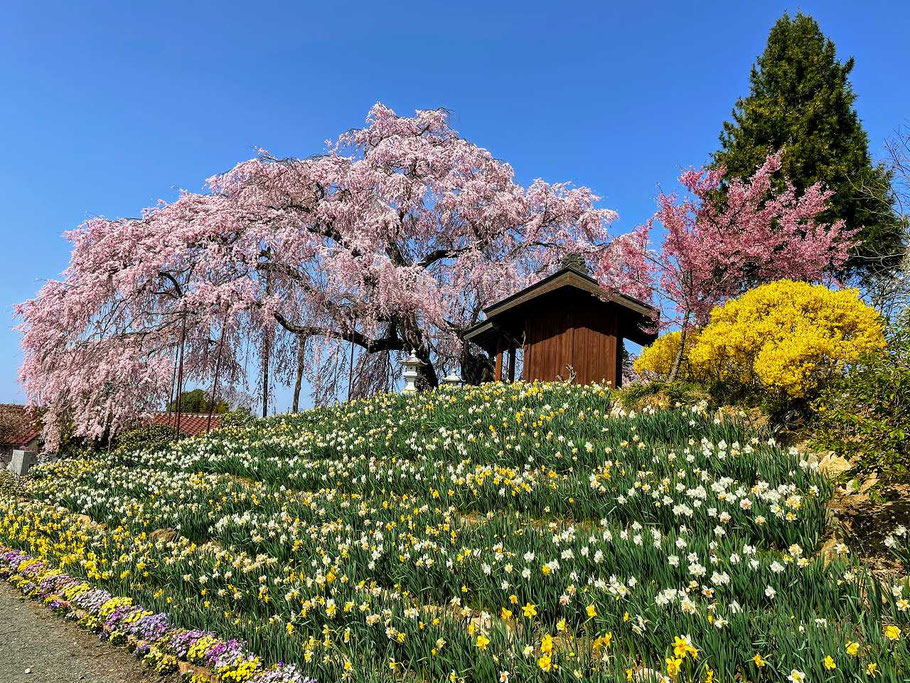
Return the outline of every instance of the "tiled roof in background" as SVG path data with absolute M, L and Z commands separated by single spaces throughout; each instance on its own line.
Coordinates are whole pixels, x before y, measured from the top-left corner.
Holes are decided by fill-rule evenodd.
M 209 417 L 208 413 L 182 413 L 180 416 L 180 433 L 192 436 L 206 433 L 208 431 Z M 150 423 L 154 425 L 162 425 L 174 428 L 176 424 L 177 413 L 169 412 L 165 413 L 156 413 L 152 418 Z M 214 413 L 211 417 L 211 423 L 210 428 L 213 430 L 218 428 L 220 423 L 220 416 Z
M 0 445 L 19 447 L 27 445 L 40 435 L 41 429 L 40 424 L 34 411 L 23 405 L 15 404 L 0 404 Z

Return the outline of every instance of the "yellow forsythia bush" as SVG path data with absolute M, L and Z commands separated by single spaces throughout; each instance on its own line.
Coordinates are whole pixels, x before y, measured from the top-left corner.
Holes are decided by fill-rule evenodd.
M 712 311 L 710 323 L 704 328 L 688 354 L 690 364 L 695 371 L 719 382 L 783 394 L 793 398 L 801 398 L 813 393 L 826 379 L 867 352 L 881 350 L 886 346 L 882 322 L 876 311 L 861 301 L 856 289 L 831 290 L 823 286 L 785 280 L 780 280 L 751 290 Z
M 681 331 L 674 331 L 662 335 L 649 346 L 644 348 L 634 363 L 634 368 L 637 373 L 649 379 L 658 380 L 664 380 L 668 378 L 680 344 Z M 686 349 L 683 355 L 679 375 L 681 379 L 692 379 L 687 357 L 693 346 L 698 341 L 699 331 L 694 329 L 687 332 Z

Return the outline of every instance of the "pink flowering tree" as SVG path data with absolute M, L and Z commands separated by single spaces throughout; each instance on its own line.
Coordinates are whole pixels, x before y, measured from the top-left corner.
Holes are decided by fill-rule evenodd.
M 659 289 L 658 295 L 671 305 L 671 313 L 662 320 L 664 325 L 675 324 L 681 327 L 681 343 L 670 374 L 671 381 L 677 375 L 684 349 L 688 328 L 706 324 L 712 308 L 752 286 L 782 278 L 819 282 L 841 267 L 848 257 L 855 233 L 844 229 L 843 220 L 828 224 L 818 221 L 832 193 L 815 183 L 799 197 L 791 184 L 778 193 L 772 189 L 772 176 L 781 169 L 781 155 L 770 154 L 749 180 L 733 179 L 724 184 L 724 169 L 689 170 L 678 178 L 688 193 L 685 197 L 661 193 L 658 198 L 658 210 L 644 229 L 650 230 L 657 224 L 665 230 L 660 249 L 649 256 L 649 264 Z
M 52 445 L 65 421 L 80 435 L 95 436 L 121 428 L 179 393 L 185 382 L 220 384 L 222 388 L 252 386 L 262 393 L 265 413 L 271 382 L 306 373 L 319 398 L 337 396 L 341 382 L 356 370 L 355 392 L 364 394 L 389 385 L 398 353 L 413 349 L 424 362 L 426 384 L 435 385 L 439 374 L 460 365 L 468 380 L 478 379 L 485 363 L 481 352 L 461 342 L 460 334 L 479 319 L 483 307 L 552 270 L 564 255 L 571 252 L 602 264 L 597 273 L 602 286 L 646 298 L 648 277 L 642 232 L 613 240 L 607 231 L 616 214 L 596 206 L 598 198 L 587 188 L 536 181 L 526 188 L 516 182 L 512 168 L 451 130 L 444 110 L 420 111 L 413 117 L 398 116 L 386 106 L 374 106 L 364 128 L 342 135 L 321 157 L 281 160 L 264 153 L 208 180 L 209 191 L 158 205 L 135 219 L 93 219 L 68 235 L 73 244 L 72 261 L 60 280 L 49 281 L 33 299 L 18 306 L 25 358 L 20 375 L 30 402 L 46 408 L 47 439 Z

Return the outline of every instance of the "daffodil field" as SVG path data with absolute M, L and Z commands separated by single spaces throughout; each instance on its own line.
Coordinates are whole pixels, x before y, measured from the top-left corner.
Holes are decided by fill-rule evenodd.
M 821 555 L 831 486 L 811 458 L 728 416 L 724 420 L 696 406 L 629 414 L 612 405 L 610 392 L 598 386 L 515 383 L 382 397 L 260 421 L 152 451 L 119 452 L 43 466 L 21 488 L 0 490 L 0 555 L 28 590 L 63 573 L 74 596 L 100 594 L 99 620 L 126 609 L 125 623 L 165 619 L 171 633 L 147 648 L 157 666 L 170 656 L 207 664 L 224 681 L 521 681 L 905 681 L 910 674 L 910 587 L 883 583 L 871 575 L 841 546 Z M 43 566 L 43 578 L 24 575 L 29 564 Z

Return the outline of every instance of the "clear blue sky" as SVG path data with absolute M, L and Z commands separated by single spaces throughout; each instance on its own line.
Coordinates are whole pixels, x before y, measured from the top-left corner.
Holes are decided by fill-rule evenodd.
M 418 108 L 448 107 L 460 133 L 513 165 L 520 180 L 570 181 L 592 187 L 620 216 L 619 231 L 648 218 L 658 184 L 671 188 L 679 169 L 706 161 L 737 97 L 747 93 L 749 68 L 762 49 L 772 23 L 786 10 L 811 13 L 837 45 L 839 57 L 856 57 L 853 79 L 859 111 L 876 156 L 882 155 L 882 141 L 910 117 L 909 2 L 896 2 L 632 2 L 330 2 L 232 3 L 42 2 L 0 2 L 0 402 L 23 400 L 15 379 L 20 359 L 17 334 L 12 331 L 12 304 L 33 295 L 44 278 L 56 276 L 67 265 L 68 247 L 61 234 L 89 217 L 134 215 L 160 198 L 174 198 L 176 187 L 199 191 L 205 178 L 253 155 L 257 146 L 279 155 L 307 155 L 321 151 L 325 140 L 362 123 L 370 105 L 380 100 L 405 115 Z M 290 405 L 285 391 L 278 407 Z

